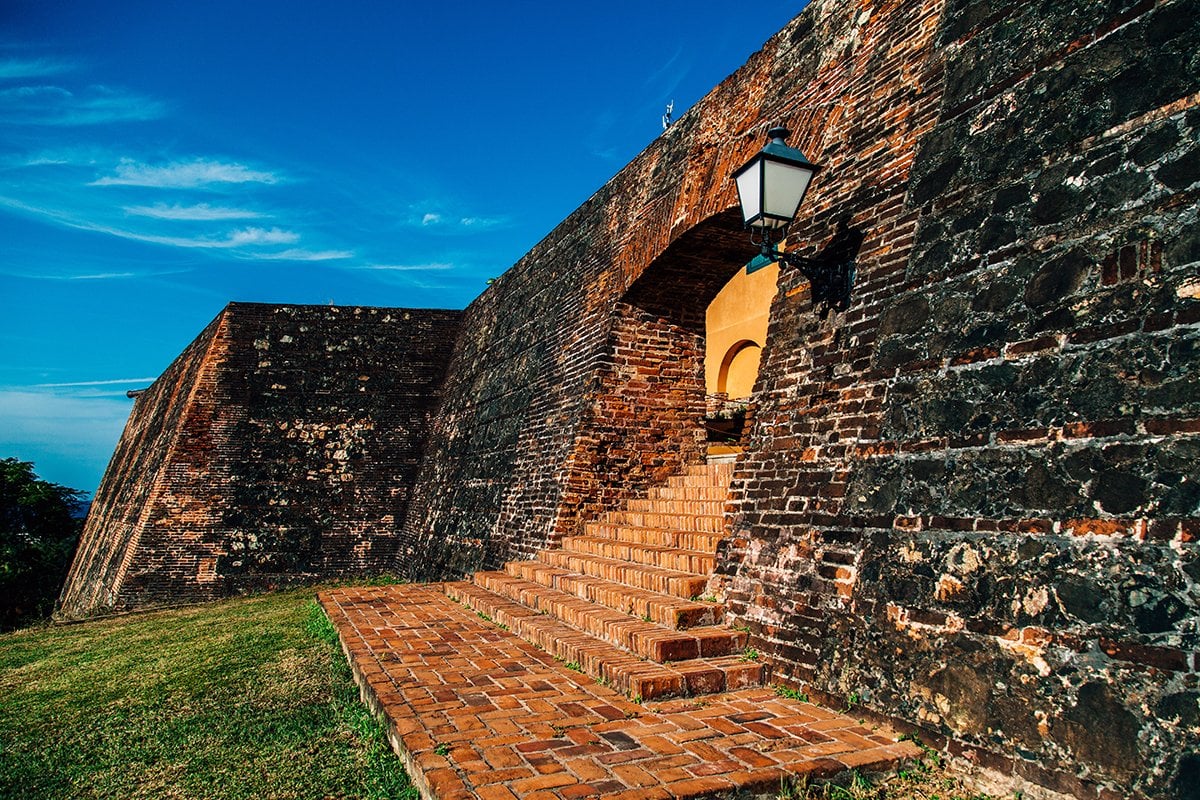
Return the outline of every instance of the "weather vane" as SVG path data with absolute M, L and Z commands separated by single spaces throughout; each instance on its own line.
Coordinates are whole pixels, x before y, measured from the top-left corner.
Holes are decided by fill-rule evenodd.
M 662 127 L 665 132 L 672 124 L 672 117 L 674 101 L 672 100 L 667 105 L 664 113 L 662 116 Z

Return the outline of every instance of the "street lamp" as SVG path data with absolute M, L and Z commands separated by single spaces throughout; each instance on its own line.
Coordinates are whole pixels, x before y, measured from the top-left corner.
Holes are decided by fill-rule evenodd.
M 800 150 L 789 146 L 784 142 L 790 133 L 785 127 L 772 127 L 767 134 L 769 141 L 761 150 L 734 174 L 746 227 L 759 234 L 765 255 L 771 248 L 771 233 L 782 230 L 793 220 L 814 176 L 821 168 L 810 162 Z
M 777 245 L 795 217 L 815 175 L 821 167 L 809 161 L 801 151 L 785 144 L 790 133 L 785 127 L 776 126 L 767 131 L 768 143 L 753 157 L 733 174 L 746 227 L 751 230 L 751 241 L 760 248 L 760 254 L 747 265 L 748 274 L 778 261 L 796 268 L 811 282 L 813 301 L 843 309 L 848 306 L 850 289 L 854 276 L 854 261 L 830 254 L 833 258 L 813 259 L 779 251 Z

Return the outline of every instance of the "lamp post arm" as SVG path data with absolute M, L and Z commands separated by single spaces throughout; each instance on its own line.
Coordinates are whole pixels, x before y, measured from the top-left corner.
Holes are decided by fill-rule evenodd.
M 781 263 L 798 270 L 810 282 L 813 304 L 842 311 L 849 307 L 851 292 L 856 276 L 856 264 L 854 260 L 837 261 L 827 258 L 811 258 L 780 251 L 775 246 L 764 243 L 761 248 L 761 256 L 769 261 Z

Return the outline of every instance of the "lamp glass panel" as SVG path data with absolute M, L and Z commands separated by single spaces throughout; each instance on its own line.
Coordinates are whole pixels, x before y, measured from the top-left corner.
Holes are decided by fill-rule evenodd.
M 812 169 L 770 160 L 765 160 L 764 165 L 765 170 L 763 212 L 769 216 L 789 221 L 794 217 L 814 173 Z
M 763 160 L 759 158 L 736 177 L 737 188 L 742 209 L 744 222 L 748 223 L 761 213 L 762 209 L 760 194 L 761 185 L 761 173 L 763 166 Z

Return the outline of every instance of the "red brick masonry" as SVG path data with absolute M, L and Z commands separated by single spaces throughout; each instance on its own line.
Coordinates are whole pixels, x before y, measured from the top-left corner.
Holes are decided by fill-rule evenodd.
M 603 797 L 644 799 L 705 797 L 735 789 L 775 797 L 785 776 L 831 776 L 851 768 L 881 769 L 918 754 L 918 748 L 886 730 L 868 728 L 851 718 L 810 704 L 783 698 L 764 688 L 638 705 L 590 678 L 566 668 L 544 652 L 449 599 L 439 584 L 338 589 L 321 593 L 320 601 L 337 629 L 366 702 L 387 717 L 391 740 L 424 797 L 445 800 L 476 797 L 492 800 Z

